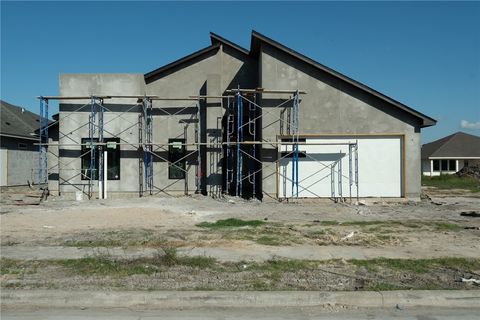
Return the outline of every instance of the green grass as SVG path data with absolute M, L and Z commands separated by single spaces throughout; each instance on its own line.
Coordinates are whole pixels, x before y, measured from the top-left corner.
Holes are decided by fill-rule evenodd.
M 470 177 L 459 177 L 453 174 L 454 175 L 443 175 L 431 177 L 427 176 L 422 176 L 422 185 L 425 186 L 435 187 L 439 189 L 464 189 L 469 190 L 473 192 L 480 192 L 480 180 Z
M 152 274 L 164 270 L 169 267 L 180 266 L 184 266 L 201 269 L 213 268 L 217 262 L 215 258 L 202 256 L 186 257 L 179 257 L 175 248 L 165 248 L 165 254 L 152 258 L 143 258 L 131 260 L 117 260 L 106 257 L 91 257 L 79 259 L 69 259 L 53 261 L 52 263 L 59 265 L 74 273 L 88 275 L 92 274 L 96 275 L 127 276 L 137 274 Z
M 385 233 L 383 228 L 403 227 L 410 229 L 418 229 L 424 227 L 432 228 L 432 229 L 440 231 L 458 231 L 463 229 L 462 226 L 453 223 L 438 221 L 429 221 L 407 220 L 403 221 L 397 220 L 374 220 L 370 221 L 366 220 L 362 220 L 358 221 L 321 221 L 320 224 L 324 226 L 348 226 L 371 227 L 366 231 Z M 391 230 L 392 232 L 395 230 Z
M 268 272 L 286 272 L 290 271 L 292 272 L 302 270 L 309 270 L 313 269 L 322 262 L 317 261 L 303 260 L 297 260 L 293 259 L 291 260 L 269 260 L 262 263 L 255 263 L 249 266 L 248 269 L 252 269 L 257 271 Z
M 451 223 L 445 222 L 432 222 L 432 224 L 435 228 L 436 230 L 441 231 L 458 231 L 463 229 L 463 227 L 459 225 Z
M 233 218 L 228 218 L 230 219 L 218 220 L 213 223 L 207 222 L 203 222 L 196 225 L 196 226 L 204 228 L 217 229 L 222 228 L 226 228 L 251 227 L 256 227 L 265 224 L 265 222 L 260 220 L 244 220 Z
M 0 274 L 4 275 L 5 274 L 20 274 L 24 273 L 25 269 L 20 261 L 5 258 L 1 258 L 0 261 Z
M 262 236 L 258 238 L 254 241 L 257 242 L 259 244 L 273 246 L 278 246 L 282 244 L 282 242 L 279 238 L 270 236 Z
M 131 230 L 111 231 L 95 233 L 87 233 L 79 236 L 83 240 L 68 240 L 63 242 L 61 245 L 75 247 L 134 247 L 138 246 L 155 247 L 161 247 L 165 246 L 167 242 L 164 238 L 160 236 L 153 230 L 140 229 L 142 230 Z
M 361 290 L 377 290 L 382 291 L 404 289 L 456 289 L 463 288 L 448 280 L 443 280 L 438 283 L 431 281 L 432 275 L 445 274 L 460 274 L 480 271 L 480 259 L 451 258 L 429 259 L 389 259 L 381 258 L 369 260 L 332 260 L 324 261 L 275 259 L 262 262 L 221 263 L 212 258 L 199 256 L 195 257 L 179 257 L 174 249 L 165 249 L 166 254 L 158 257 L 129 260 L 115 260 L 104 257 L 93 257 L 75 260 L 27 261 L 22 261 L 7 259 L 0 259 L 2 274 L 17 275 L 17 279 L 22 279 L 26 273 L 21 270 L 41 270 L 49 267 L 55 279 L 57 272 L 61 278 L 80 275 L 87 277 L 108 277 L 115 279 L 136 275 L 153 275 L 159 272 L 174 271 L 174 266 L 185 266 L 196 269 L 209 269 L 206 273 L 207 277 L 218 277 L 219 273 L 228 273 L 221 278 L 228 279 L 234 279 L 238 277 L 233 274 L 246 273 L 238 276 L 245 286 L 241 290 L 305 290 L 302 284 L 289 284 L 286 288 L 282 279 L 293 278 L 301 279 L 307 274 L 318 272 L 332 272 L 327 275 L 332 277 L 343 276 L 353 279 L 360 279 L 365 278 Z M 20 288 L 38 285 L 43 288 L 46 284 L 37 282 L 32 283 L 28 282 L 2 283 L 2 287 Z M 222 290 L 223 283 L 213 283 L 194 287 L 193 290 Z M 358 276 L 359 268 L 365 268 L 369 271 L 366 275 Z M 192 273 L 191 269 L 178 269 L 180 276 L 188 272 Z M 154 285 L 148 287 L 144 290 L 155 290 Z M 51 282 L 52 289 L 57 284 Z
M 405 272 L 420 273 L 426 273 L 436 268 L 445 268 L 467 270 L 480 270 L 480 259 L 452 258 L 424 259 L 396 259 L 376 258 L 378 259 L 362 260 L 349 260 L 348 262 L 358 267 L 364 267 L 370 271 L 376 271 L 380 267 L 400 270 Z

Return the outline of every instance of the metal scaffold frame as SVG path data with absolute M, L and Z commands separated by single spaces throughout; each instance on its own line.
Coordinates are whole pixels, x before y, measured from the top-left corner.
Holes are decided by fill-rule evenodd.
M 88 179 L 86 195 L 92 199 L 95 180 L 98 180 L 98 198 L 106 198 L 108 175 L 104 165 L 107 155 L 104 134 L 120 140 L 115 144 L 133 147 L 139 152 L 139 195 L 169 194 L 169 188 L 178 181 L 173 182 L 161 187 L 154 184 L 154 176 L 159 173 L 154 170 L 154 160 L 163 162 L 184 172 L 185 194 L 189 194 L 188 175 L 191 165 L 183 167 L 179 165 L 180 161 L 196 157 L 195 170 L 195 191 L 199 193 L 202 182 L 202 156 L 200 150 L 201 146 L 223 151 L 224 162 L 223 175 L 224 183 L 223 190 L 224 194 L 248 198 L 263 195 L 272 196 L 261 189 L 264 181 L 275 175 L 275 179 L 282 179 L 283 197 L 279 195 L 278 183 L 276 199 L 298 199 L 303 191 L 320 198 L 311 188 L 325 178 L 318 179 L 306 186 L 301 183 L 325 170 L 330 169 L 331 187 L 331 198 L 335 201 L 345 201 L 343 179 L 347 179 L 350 200 L 355 187 L 357 200 L 359 196 L 358 179 L 358 141 L 345 143 L 324 143 L 306 142 L 300 133 L 299 117 L 300 109 L 300 95 L 307 93 L 300 90 L 241 89 L 238 85 L 236 89 L 227 90 L 224 96 L 192 96 L 188 98 L 163 98 L 156 96 L 124 96 L 40 97 L 40 121 L 39 144 L 40 161 L 39 180 L 48 191 L 48 146 L 90 146 L 80 157 L 90 153 L 89 174 L 83 173 L 81 169 L 67 169 L 78 171 L 66 179 L 62 178 L 60 164 L 65 167 L 72 163 L 75 159 L 64 164 L 57 154 L 59 166 L 59 183 L 72 186 L 81 191 L 86 192 L 70 181 L 80 175 Z M 185 110 L 193 107 L 197 109 L 190 119 L 183 119 L 184 126 L 179 134 L 168 132 L 172 139 L 183 135 L 185 142 L 181 143 L 185 149 L 184 156 L 173 161 L 162 155 L 174 144 L 154 142 L 154 110 L 166 118 L 155 120 L 155 126 L 161 126 L 169 119 L 179 115 Z M 90 100 L 72 111 L 65 112 L 61 120 L 69 118 L 80 126 L 76 128 L 68 128 L 68 133 L 59 131 L 59 139 L 70 139 L 72 143 L 48 144 L 48 128 L 54 124 L 48 124 L 48 102 L 53 99 L 60 100 Z M 222 106 L 226 105 L 224 115 L 225 119 L 223 127 L 225 140 L 202 142 L 201 134 L 200 100 L 209 98 L 222 99 Z M 348 175 L 344 175 L 342 165 L 342 157 L 330 164 L 325 164 L 298 148 L 304 145 L 348 145 Z M 119 112 L 111 110 L 103 101 L 114 99 L 136 98 L 138 102 Z M 300 153 L 305 160 L 317 162 L 321 165 L 318 170 L 300 180 Z M 262 94 L 289 95 L 276 105 L 265 107 L 257 100 L 257 96 Z M 178 108 L 174 112 L 165 106 L 154 106 L 153 100 L 192 101 L 192 104 Z M 264 146 L 271 146 L 279 152 L 277 158 L 269 163 L 262 160 L 262 151 Z M 263 137 L 263 130 L 277 123 L 280 123 L 280 135 L 268 140 Z M 69 135 L 88 125 L 88 143 L 73 140 Z M 88 124 L 72 119 L 72 115 L 90 106 Z M 138 127 L 138 142 L 128 141 L 120 135 L 136 126 Z M 117 119 L 122 119 L 122 127 L 119 132 L 114 133 L 106 129 L 106 125 Z M 128 112 L 132 112 L 136 107 L 139 111 L 138 120 L 132 121 L 122 116 Z M 194 142 L 187 141 L 187 130 L 192 123 L 194 127 Z M 275 173 L 264 174 L 264 169 L 276 167 Z M 291 174 L 287 177 L 286 163 L 291 166 Z M 287 197 L 287 184 L 290 184 L 291 196 Z M 112 116 L 107 121 L 103 120 L 106 112 Z M 266 115 L 270 115 L 270 123 L 263 122 Z M 283 163 L 283 172 L 279 169 Z M 123 123 L 127 123 L 126 129 Z
M 349 145 L 349 159 L 354 153 L 355 161 L 355 175 L 349 174 L 347 178 L 349 182 L 349 198 L 352 199 L 352 187 L 355 186 L 357 200 L 359 195 L 358 186 L 358 140 L 354 143 L 304 143 L 300 142 L 299 118 L 300 94 L 306 94 L 306 92 L 298 90 L 276 90 L 254 89 L 243 89 L 239 88 L 227 90 L 227 94 L 233 94 L 234 99 L 226 95 L 227 102 L 226 115 L 226 146 L 225 193 L 236 196 L 245 196 L 242 186 L 245 181 L 249 181 L 254 191 L 256 187 L 255 176 L 270 166 L 276 166 L 276 174 L 282 179 L 284 193 L 288 182 L 291 187 L 291 198 L 298 199 L 300 191 L 305 191 L 317 197 L 321 196 L 308 189 L 323 179 L 317 180 L 306 187 L 299 184 L 326 169 L 330 169 L 332 182 L 331 187 L 331 198 L 335 201 L 344 201 L 342 186 L 342 180 L 345 176 L 342 171 L 342 157 L 328 166 L 304 152 L 304 158 L 321 164 L 321 168 L 302 180 L 299 179 L 299 145 Z M 257 142 L 257 136 L 253 132 L 253 141 L 246 141 L 243 128 L 248 125 L 249 131 L 252 126 L 256 128 L 256 121 L 262 119 L 267 114 L 274 117 L 271 123 L 262 123 L 261 131 L 279 121 L 281 137 L 289 141 L 269 141 L 263 138 Z M 278 149 L 279 155 L 274 163 L 266 164 L 255 154 L 256 147 L 252 148 L 252 152 L 247 152 L 241 148 L 245 145 L 261 146 L 270 145 Z M 272 107 L 268 110 L 256 102 L 256 95 L 261 93 L 290 94 L 289 98 Z M 291 157 L 292 175 L 288 178 L 285 170 L 282 174 L 278 165 Z M 244 157 L 248 158 L 250 163 L 257 163 L 261 168 L 254 170 L 248 169 L 247 174 L 243 168 Z M 243 123 L 244 104 L 248 104 L 249 117 L 247 123 Z M 252 107 L 256 110 L 261 110 L 261 115 L 255 112 L 253 118 L 251 113 Z M 282 147 L 287 147 L 285 155 L 281 155 Z M 349 161 L 349 171 L 353 170 L 353 163 Z M 275 110 L 280 110 L 280 117 L 274 114 Z M 231 185 L 235 181 L 235 188 L 232 194 Z M 234 146 L 236 153 L 235 157 L 230 147 Z M 270 177 L 263 175 L 262 181 Z M 337 188 L 335 184 L 335 177 L 337 177 Z M 253 99 L 247 96 L 253 94 Z M 287 134 L 283 134 L 286 127 Z M 251 194 L 255 198 L 255 191 Z M 233 116 L 237 115 L 236 122 Z M 283 197 L 288 199 L 285 193 Z M 263 194 L 269 195 L 262 190 Z M 277 193 L 277 198 L 281 198 Z M 232 126 L 236 123 L 237 127 Z
M 154 157 L 185 172 L 186 176 L 185 180 L 188 179 L 188 170 L 178 166 L 178 162 L 195 154 L 199 154 L 199 134 L 198 122 L 199 116 L 198 99 L 188 98 L 163 98 L 156 96 L 90 96 L 39 96 L 40 103 L 39 156 L 39 168 L 38 173 L 39 185 L 48 192 L 48 172 L 53 169 L 48 167 L 48 154 L 57 158 L 59 185 L 70 185 L 78 191 L 83 191 L 91 200 L 93 193 L 95 180 L 98 181 L 99 198 L 107 198 L 107 172 L 104 166 L 104 158 L 106 162 L 106 144 L 103 137 L 105 132 L 112 138 L 118 138 L 121 142 L 114 144 L 128 146 L 143 150 L 139 167 L 139 184 L 140 196 L 162 192 L 168 194 L 165 190 L 171 185 L 164 187 L 155 186 L 153 182 L 154 173 L 153 166 Z M 194 101 L 197 111 L 194 117 L 195 143 L 184 143 L 185 146 L 195 146 L 195 150 L 188 152 L 186 156 L 173 162 L 166 158 L 156 153 L 160 149 L 166 151 L 170 143 L 153 143 L 153 107 L 152 100 L 179 101 Z M 62 132 L 59 128 L 59 139 L 68 139 L 73 143 L 48 143 L 48 130 L 55 122 L 48 124 L 48 100 L 88 100 L 89 102 L 82 105 L 64 115 L 59 121 L 64 121 L 68 118 L 79 126 L 75 128 L 68 128 L 68 132 Z M 86 146 L 88 150 L 72 160 L 65 162 L 61 161 L 60 155 L 49 150 L 47 146 L 62 147 Z M 136 98 L 139 102 L 129 106 L 125 111 L 115 112 L 104 105 L 104 100 L 113 98 L 122 99 L 129 99 Z M 79 168 L 63 169 L 59 166 L 66 167 L 89 153 L 90 159 L 87 175 Z M 121 134 L 136 126 L 139 130 L 139 142 L 132 142 L 122 138 Z M 88 125 L 88 137 L 85 143 L 73 139 L 68 135 L 80 130 Z M 107 124 L 112 122 L 119 118 L 129 126 L 122 126 L 121 131 L 115 133 L 105 128 Z M 139 121 L 132 122 L 122 115 L 139 107 L 141 108 Z M 84 123 L 73 119 L 72 115 L 81 111 L 85 111 L 89 106 L 88 121 Z M 164 107 L 154 107 L 168 115 L 176 115 L 192 105 L 189 105 L 172 114 Z M 71 183 L 71 181 L 78 176 L 84 177 L 87 182 L 80 185 Z M 64 169 L 77 172 L 65 179 L 61 173 Z M 112 117 L 105 122 L 104 117 L 105 112 L 111 113 Z M 195 168 L 198 181 L 198 167 L 200 160 Z M 188 193 L 187 184 L 184 192 Z M 160 119 L 160 123 L 167 119 Z
M 46 192 L 48 192 L 48 156 L 49 130 L 48 132 L 49 125 L 48 121 L 49 113 L 49 100 L 43 97 L 40 97 L 39 128 L 39 159 L 38 182 L 38 186 Z

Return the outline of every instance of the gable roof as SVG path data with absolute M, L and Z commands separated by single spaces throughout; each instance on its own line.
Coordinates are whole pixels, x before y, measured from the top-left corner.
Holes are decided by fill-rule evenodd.
M 480 137 L 462 132 L 458 132 L 427 144 L 422 145 L 421 156 L 422 159 L 427 159 L 431 157 L 444 157 L 446 158 L 451 157 L 455 158 L 470 157 L 480 157 Z
M 39 115 L 26 110 L 21 107 L 13 105 L 2 100 L 0 100 L 0 120 L 1 118 L 0 133 L 1 135 L 5 135 L 26 138 L 24 139 L 38 140 L 34 135 L 35 131 L 39 128 Z
M 336 71 L 306 56 L 301 54 L 290 48 L 272 39 L 265 36 L 252 29 L 250 51 L 212 32 L 210 34 L 212 45 L 157 69 L 145 74 L 145 80 L 147 84 L 161 77 L 173 69 L 189 62 L 212 50 L 217 49 L 222 45 L 230 47 L 244 55 L 257 56 L 260 50 L 261 44 L 265 43 L 299 60 L 304 62 L 313 67 L 329 74 L 363 91 L 368 94 L 380 99 L 392 106 L 413 116 L 419 120 L 421 127 L 426 127 L 436 125 L 436 120 L 393 99 L 371 88 Z
M 244 54 L 245 55 L 249 55 L 250 51 L 246 49 L 222 37 L 212 32 L 210 32 L 210 36 L 212 44 L 213 45 L 219 43 L 223 45 L 228 46 Z
M 216 43 L 204 48 L 184 57 L 174 61 L 168 64 L 154 70 L 145 74 L 144 77 L 145 81 L 147 84 L 157 79 L 168 72 L 173 69 L 189 62 L 194 59 L 199 57 L 219 48 L 220 44 Z
M 292 49 L 283 45 L 280 43 L 257 32 L 252 30 L 251 46 L 250 50 L 251 54 L 258 54 L 261 44 L 265 43 L 292 56 L 297 59 L 302 61 L 313 67 L 321 70 L 370 94 L 420 119 L 423 127 L 432 126 L 436 124 L 436 120 L 405 105 L 371 88 L 336 71 L 304 55 L 299 53 Z

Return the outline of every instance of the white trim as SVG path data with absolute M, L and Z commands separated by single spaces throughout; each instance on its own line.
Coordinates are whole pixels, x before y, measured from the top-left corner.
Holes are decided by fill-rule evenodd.
M 430 157 L 427 159 L 442 160 L 452 160 L 473 159 L 480 159 L 480 157 L 464 157 L 458 156 L 460 157 Z

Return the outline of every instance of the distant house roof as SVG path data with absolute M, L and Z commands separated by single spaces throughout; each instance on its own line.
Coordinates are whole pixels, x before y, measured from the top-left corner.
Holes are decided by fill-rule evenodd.
M 422 146 L 421 155 L 422 159 L 427 159 L 432 157 L 445 158 L 473 158 L 477 157 L 480 158 L 480 137 L 460 132 L 458 132 Z
M 164 76 L 177 69 L 187 65 L 197 59 L 217 49 L 222 45 L 232 48 L 243 55 L 252 56 L 257 56 L 262 44 L 267 44 L 276 48 L 309 65 L 314 68 L 321 70 L 353 86 L 358 88 L 366 93 L 384 101 L 395 108 L 412 115 L 420 121 L 421 128 L 435 125 L 437 121 L 434 119 L 395 100 L 371 88 L 305 56 L 285 46 L 278 42 L 263 35 L 256 31 L 252 30 L 250 50 L 244 48 L 212 32 L 210 34 L 211 41 L 212 45 L 145 74 L 144 76 L 147 84 L 152 82 Z
M 21 107 L 13 105 L 2 100 L 0 100 L 1 105 L 0 112 L 0 119 L 1 124 L 0 129 L 0 134 L 3 135 L 23 138 L 28 139 L 36 140 L 35 134 L 35 130 L 38 130 L 39 126 L 39 115 L 26 110 Z

